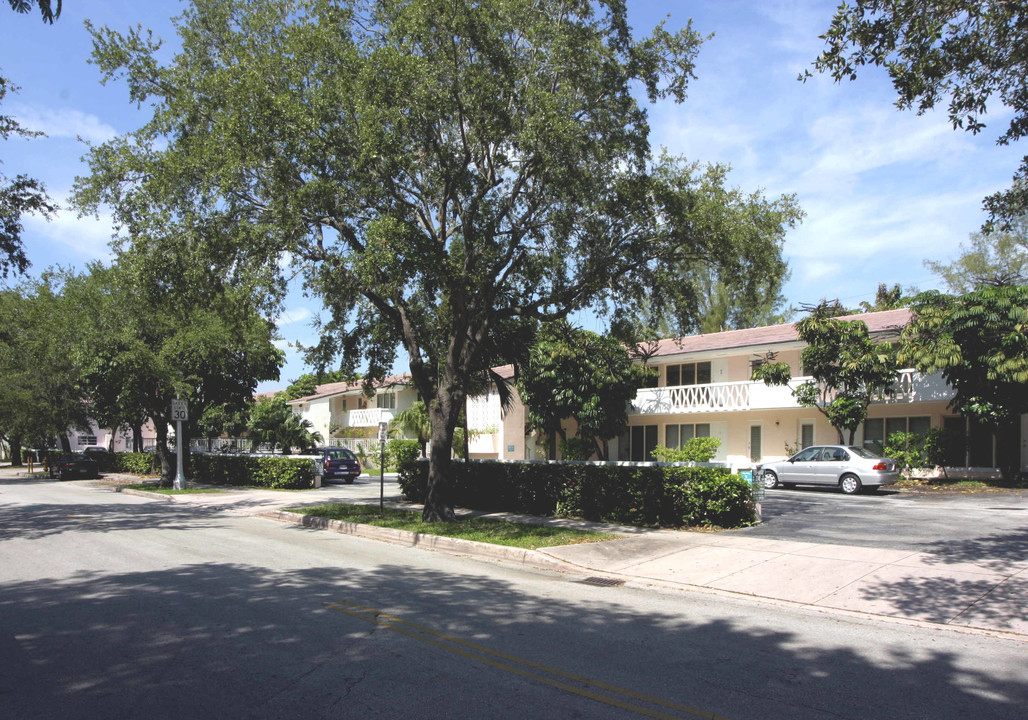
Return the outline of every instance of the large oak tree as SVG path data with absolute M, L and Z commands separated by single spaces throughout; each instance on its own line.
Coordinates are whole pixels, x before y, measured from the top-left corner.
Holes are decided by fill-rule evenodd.
M 659 26 L 648 36 L 633 36 L 622 0 L 424 0 L 195 0 L 177 22 L 182 46 L 171 60 L 147 33 L 94 29 L 94 58 L 106 79 L 125 78 L 132 101 L 154 108 L 152 120 L 135 132 L 91 150 L 92 176 L 80 182 L 77 201 L 88 209 L 108 202 L 125 229 L 144 223 L 151 239 L 172 225 L 217 224 L 242 262 L 281 263 L 286 255 L 305 272 L 309 288 L 322 296 L 331 316 L 314 356 L 325 364 L 338 354 L 351 371 L 364 358 L 369 383 L 389 372 L 400 347 L 408 357 L 413 383 L 427 403 L 432 427 L 426 520 L 453 517 L 445 497 L 455 427 L 470 386 L 497 358 L 504 336 L 527 322 L 554 319 L 590 307 L 628 318 L 645 297 L 652 308 L 671 308 L 681 330 L 695 321 L 695 288 L 674 270 L 700 260 L 726 269 L 746 262 L 711 204 L 726 193 L 723 168 L 707 168 L 650 152 L 646 112 L 637 99 L 683 101 L 701 38 L 689 25 L 674 34 Z M 745 211 L 762 222 L 771 216 L 776 233 L 754 232 L 742 254 L 780 257 L 781 229 L 799 217 L 791 198 L 768 200 L 746 195 Z

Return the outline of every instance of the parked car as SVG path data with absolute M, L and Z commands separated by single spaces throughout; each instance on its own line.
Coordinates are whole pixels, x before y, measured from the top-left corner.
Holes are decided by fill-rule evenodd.
M 787 460 L 760 465 L 761 478 L 765 488 L 770 489 L 780 486 L 809 485 L 838 486 L 845 494 L 855 494 L 864 489 L 874 493 L 879 487 L 896 483 L 899 478 L 899 468 L 895 460 L 878 456 L 861 447 L 855 446 L 827 445 L 807 447 Z
M 62 454 L 55 463 L 50 463 L 49 468 L 50 477 L 65 480 L 80 478 L 99 478 L 99 464 L 83 452 Z
M 323 480 L 340 479 L 349 484 L 361 474 L 361 465 L 355 454 L 348 449 L 339 447 L 319 447 L 312 450 L 320 458 Z
M 95 460 L 102 471 L 111 470 L 114 462 L 113 454 L 109 452 L 107 448 L 102 446 L 90 446 L 82 449 L 82 453 Z

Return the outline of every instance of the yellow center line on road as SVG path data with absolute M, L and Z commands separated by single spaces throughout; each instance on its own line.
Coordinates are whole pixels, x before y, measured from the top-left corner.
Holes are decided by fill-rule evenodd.
M 483 646 L 361 605 L 341 601 L 337 603 L 320 603 L 326 607 L 395 631 L 418 641 L 561 690 L 642 715 L 663 720 L 677 720 L 682 717 L 655 710 L 591 690 L 590 686 L 611 694 L 708 720 L 730 720 L 726 717 L 684 705 L 652 697 L 624 688 L 569 673 Z M 573 682 L 585 687 L 570 684 L 546 675 Z
M 74 515 L 70 514 L 66 514 L 66 518 L 67 517 L 78 520 L 80 522 L 97 526 L 102 528 L 103 523 L 94 522 L 94 521 L 87 519 L 82 516 Z

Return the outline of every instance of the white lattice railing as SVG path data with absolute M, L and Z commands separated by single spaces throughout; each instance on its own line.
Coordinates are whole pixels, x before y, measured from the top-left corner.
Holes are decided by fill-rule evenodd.
M 395 415 L 395 411 L 391 409 L 375 408 L 361 409 L 351 410 L 346 413 L 341 414 L 340 418 L 346 421 L 340 425 L 346 427 L 377 427 L 380 422 L 388 422 L 392 420 Z
M 878 398 L 878 402 L 890 404 L 915 402 L 948 401 L 954 396 L 954 391 L 945 381 L 940 374 L 924 375 L 913 369 L 903 369 L 898 372 L 892 395 Z
M 630 413 L 643 414 L 659 414 L 748 409 L 751 405 L 751 388 L 757 383 L 747 382 L 716 383 L 697 385 L 650 388 L 642 389 L 638 391 L 630 409 Z
M 747 381 L 639 389 L 630 407 L 629 414 L 672 414 L 791 408 L 800 407 L 792 394 L 792 389 L 811 378 L 805 377 L 792 378 L 788 386 L 767 386 L 763 382 Z M 877 400 L 882 403 L 901 403 L 947 401 L 953 397 L 953 392 L 940 375 L 925 376 L 914 370 L 906 369 L 898 372 L 893 394 Z

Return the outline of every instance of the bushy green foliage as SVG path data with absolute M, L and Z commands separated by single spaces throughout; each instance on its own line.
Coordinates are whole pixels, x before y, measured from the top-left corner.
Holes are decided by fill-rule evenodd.
M 675 527 L 687 525 L 714 525 L 732 527 L 750 524 L 754 518 L 749 483 L 719 467 L 664 467 L 652 465 L 622 465 L 528 462 L 473 461 L 469 463 L 455 463 L 455 479 L 450 500 L 455 505 L 471 509 L 516 512 L 545 516 L 574 516 L 589 520 L 633 525 Z M 423 502 L 427 487 L 428 463 L 423 460 L 413 464 L 408 472 L 400 474 L 400 486 L 406 498 L 413 502 Z
M 736 475 L 725 474 L 720 476 L 710 475 L 691 479 L 680 486 L 683 517 L 688 525 L 712 526 L 729 528 L 750 525 L 755 520 L 751 483 Z
M 314 487 L 314 464 L 310 458 L 302 458 L 254 456 L 193 455 L 190 459 L 190 480 L 206 484 L 238 486 L 250 486 L 277 489 L 305 489 Z
M 158 474 L 160 470 L 160 463 L 155 453 L 137 453 L 121 452 L 114 454 L 114 471 L 121 472 L 146 475 Z
M 932 428 L 924 435 L 905 432 L 895 432 L 890 434 L 887 439 L 882 454 L 886 457 L 895 459 L 905 472 L 914 469 L 929 468 L 944 464 L 947 449 L 946 444 L 956 439 L 947 438 L 945 431 L 941 428 Z
M 668 448 L 660 444 L 651 452 L 660 462 L 708 462 L 716 455 L 721 443 L 720 438 L 710 437 L 695 437 L 690 439 L 680 448 Z
M 415 462 L 422 454 L 422 446 L 418 441 L 414 440 L 393 439 L 388 441 L 386 446 L 387 460 L 388 465 L 395 468 L 401 473 L 409 466 Z

